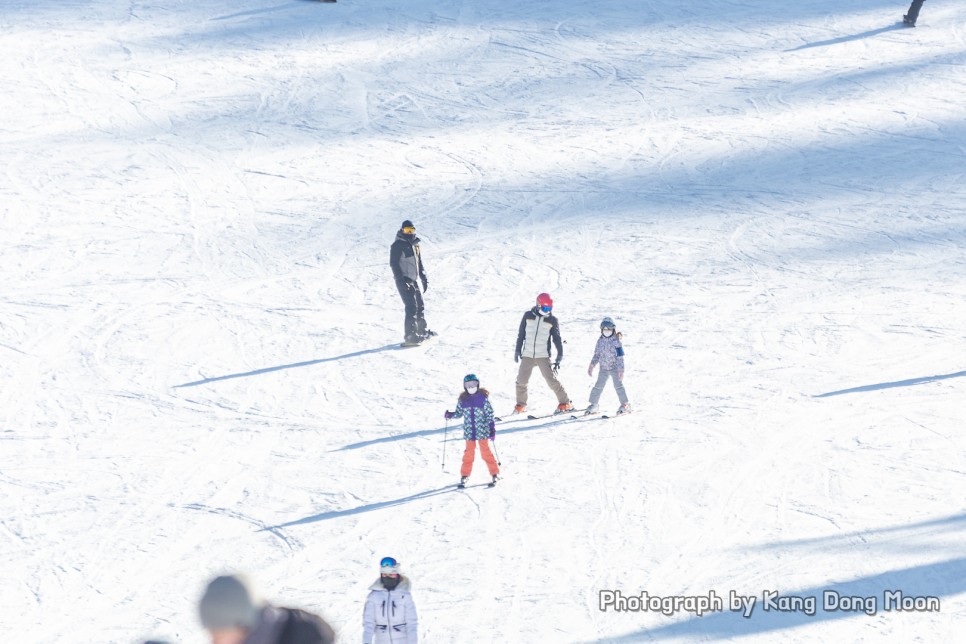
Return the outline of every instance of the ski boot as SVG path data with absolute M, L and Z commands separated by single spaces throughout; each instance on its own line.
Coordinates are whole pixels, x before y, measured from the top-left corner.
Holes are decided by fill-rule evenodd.
M 491 482 L 486 486 L 490 488 L 494 488 L 496 484 L 500 478 L 499 474 L 497 474 L 492 476 Z
M 516 414 L 524 413 L 526 410 L 526 405 L 524 404 L 519 404 L 519 403 L 515 405 L 513 413 Z
M 616 414 L 619 415 L 627 414 L 633 412 L 629 404 L 630 403 L 623 403 L 617 411 Z
M 462 476 L 458 485 L 456 486 L 460 489 L 464 489 L 468 480 L 469 476 Z
M 904 14 L 903 19 L 903 24 L 910 27 L 915 27 L 916 23 L 916 19 L 914 18 L 910 18 L 910 16 Z
M 596 403 L 591 403 L 587 408 L 584 413 L 584 415 L 592 415 L 598 413 L 599 409 L 599 405 Z
M 573 405 L 568 401 L 567 403 L 563 403 L 559 404 L 554 414 L 560 414 L 574 411 Z

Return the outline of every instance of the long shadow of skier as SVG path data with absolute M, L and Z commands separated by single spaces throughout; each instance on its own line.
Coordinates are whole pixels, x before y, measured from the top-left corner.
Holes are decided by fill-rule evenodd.
M 861 33 L 812 43 L 808 43 L 794 48 L 784 50 L 786 53 L 799 51 L 807 49 L 844 43 L 871 37 L 894 30 L 907 29 L 901 22 L 884 27 L 879 28 Z
M 397 499 L 369 504 L 345 510 L 338 510 L 325 512 L 274 526 L 269 526 L 258 531 L 269 531 L 327 520 L 369 512 L 396 506 L 431 497 L 455 490 L 456 485 L 451 485 L 418 493 Z
M 813 548 L 820 551 L 828 551 L 833 548 L 851 548 L 856 538 L 861 538 L 864 542 L 869 535 L 893 535 L 898 533 L 906 539 L 909 535 L 926 534 L 930 535 L 957 531 L 966 533 L 966 512 L 946 517 L 902 525 L 895 525 L 886 527 L 840 533 L 829 536 L 801 539 L 779 541 L 748 546 L 753 550 L 776 549 L 784 550 L 790 548 Z M 922 551 L 922 546 L 915 546 L 915 550 Z M 961 537 L 956 536 L 956 542 Z
M 966 371 L 915 378 L 900 381 L 888 382 L 874 384 L 861 386 L 829 392 L 812 396 L 816 398 L 822 398 L 853 393 L 867 392 L 894 388 L 911 386 L 966 376 Z
M 430 429 L 392 435 L 346 445 L 331 451 L 335 452 L 353 450 L 374 445 L 393 442 L 426 436 L 441 434 L 448 432 L 454 433 L 453 437 L 446 439 L 450 442 L 463 440 L 461 425 L 457 424 L 448 428 Z M 564 419 L 551 420 L 537 425 L 532 425 L 508 427 L 497 426 L 497 433 L 501 435 L 513 433 L 532 431 L 560 425 L 575 421 L 568 417 Z
M 225 380 L 261 375 L 283 370 L 303 367 L 357 357 L 380 352 L 402 349 L 399 344 L 392 344 L 381 347 L 354 352 L 338 356 L 269 367 L 251 371 L 213 377 L 174 386 L 173 388 L 180 388 L 197 386 Z

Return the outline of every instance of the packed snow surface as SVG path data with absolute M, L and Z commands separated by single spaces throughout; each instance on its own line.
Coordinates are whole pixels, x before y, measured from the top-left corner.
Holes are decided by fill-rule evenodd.
M 304 0 L 5 0 L 0 7 L 0 282 L 0 640 L 7 642 L 205 642 L 196 607 L 207 580 L 223 571 L 248 571 L 269 600 L 322 613 L 345 642 L 361 641 L 363 603 L 381 556 L 395 555 L 413 581 L 422 642 L 955 642 L 966 618 L 966 435 L 962 424 L 966 366 L 966 6 L 953 0 L 928 1 L 914 30 L 897 25 L 907 5 L 900 1 L 552 0 L 340 0 L 336 5 Z M 477 373 L 500 415 L 515 403 L 513 348 L 520 317 L 541 291 L 552 293 L 565 344 L 560 377 L 577 407 L 585 406 L 592 381 L 586 373 L 602 316 L 615 318 L 627 353 L 625 383 L 636 413 L 615 419 L 521 421 L 498 426 L 496 443 L 505 479 L 494 489 L 454 490 L 464 441 L 442 412 L 455 406 L 464 373 Z M 440 337 L 420 348 L 401 350 L 403 310 L 388 267 L 388 249 L 403 218 L 416 222 L 429 279 L 426 319 Z M 600 610 L 607 590 L 629 597 L 721 596 L 724 611 Z M 530 410 L 549 414 L 557 402 L 536 372 L 530 385 Z M 885 605 L 890 591 L 939 601 L 907 611 Z M 846 610 L 826 609 L 827 591 L 877 601 Z M 757 598 L 750 617 L 729 609 L 730 593 Z M 609 387 L 601 404 L 611 414 L 619 403 Z M 471 483 L 489 479 L 478 459 Z

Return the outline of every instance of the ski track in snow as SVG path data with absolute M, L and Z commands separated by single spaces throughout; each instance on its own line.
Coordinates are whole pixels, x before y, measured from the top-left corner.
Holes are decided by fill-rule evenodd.
M 952 641 L 964 616 L 963 512 L 954 502 L 966 474 L 959 408 L 964 278 L 966 13 L 953 2 L 927 2 L 916 30 L 896 27 L 903 8 L 866 0 L 845 8 L 813 0 L 778 6 L 705 0 L 684 5 L 662 2 L 509 2 L 216 2 L 175 6 L 132 0 L 9 2 L 2 6 L 0 133 L 4 293 L 0 297 L 0 640 L 49 642 L 204 641 L 195 605 L 209 577 L 227 570 L 248 570 L 271 600 L 320 611 L 348 642 L 360 634 L 359 612 L 379 557 L 392 553 L 413 577 L 423 641 Z M 492 490 L 478 456 L 470 488 L 457 491 L 462 431 L 441 421 L 467 371 L 480 375 L 498 414 L 514 405 L 513 341 L 520 316 L 540 290 L 552 292 L 566 342 L 562 380 L 579 408 L 593 383 L 585 374 L 601 316 L 617 319 L 628 354 L 626 383 L 636 414 L 621 419 L 546 419 L 500 424 L 497 444 L 505 478 Z M 601 612 L 597 593 L 608 588 L 632 594 L 816 593 L 832 586 L 872 596 L 893 588 L 941 597 L 942 612 L 734 617 Z M 416 220 L 428 269 L 427 318 L 440 337 L 424 347 L 397 351 L 403 312 L 385 264 L 399 220 Z M 537 374 L 531 382 L 531 410 L 551 410 L 555 401 Z

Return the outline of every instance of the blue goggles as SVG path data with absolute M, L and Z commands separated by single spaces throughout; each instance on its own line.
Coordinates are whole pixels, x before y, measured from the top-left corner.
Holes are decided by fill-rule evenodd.
M 540 310 L 545 313 L 548 313 L 552 311 L 552 306 L 545 306 L 540 306 Z
M 396 567 L 398 564 L 397 560 L 391 557 L 384 557 L 380 562 L 380 567 Z

